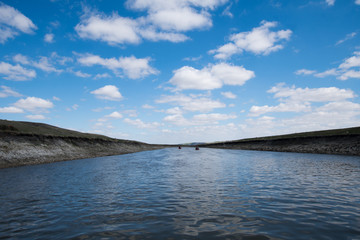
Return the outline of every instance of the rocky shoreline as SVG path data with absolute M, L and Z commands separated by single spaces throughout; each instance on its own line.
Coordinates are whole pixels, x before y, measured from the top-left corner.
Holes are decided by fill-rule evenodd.
M 346 135 L 324 136 L 299 137 L 289 138 L 270 139 L 260 140 L 253 139 L 215 143 L 201 145 L 203 147 L 229 149 L 254 150 L 263 151 L 293 152 L 304 153 L 332 154 L 360 156 L 360 135 Z
M 78 159 L 124 154 L 157 149 L 164 148 L 164 145 L 153 145 L 140 142 L 125 140 L 96 138 L 76 137 L 50 136 L 31 134 L 22 134 L 6 133 L 2 132 L 0 135 L 0 168 L 15 167 L 27 165 L 39 164 Z

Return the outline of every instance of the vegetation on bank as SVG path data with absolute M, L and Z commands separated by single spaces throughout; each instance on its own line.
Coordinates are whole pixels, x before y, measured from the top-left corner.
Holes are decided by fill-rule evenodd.
M 270 136 L 264 137 L 248 138 L 236 140 L 226 141 L 217 142 L 204 144 L 204 145 L 219 144 L 233 144 L 246 142 L 261 141 L 277 140 L 294 139 L 300 138 L 319 137 L 328 137 L 343 136 L 360 135 L 360 127 L 353 127 L 351 128 L 337 129 L 327 130 L 317 131 L 305 132 L 289 134 L 281 135 Z

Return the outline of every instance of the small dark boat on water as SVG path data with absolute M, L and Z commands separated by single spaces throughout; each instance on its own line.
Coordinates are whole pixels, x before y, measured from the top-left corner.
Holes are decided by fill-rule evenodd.
M 180 145 L 178 148 L 178 149 L 182 149 Z
M 199 150 L 199 147 L 196 147 L 195 150 Z

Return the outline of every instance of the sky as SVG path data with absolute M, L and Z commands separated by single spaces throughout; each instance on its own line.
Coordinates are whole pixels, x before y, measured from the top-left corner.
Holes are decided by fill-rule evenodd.
M 360 126 L 360 0 L 299 0 L 295 1 L 265 0 L 133 0 L 119 1 L 85 0 L 81 1 L 59 0 L 0 0 L 0 119 L 41 122 L 77 131 L 95 133 L 117 138 L 135 140 L 151 143 L 179 143 L 220 141 L 281 134 Z

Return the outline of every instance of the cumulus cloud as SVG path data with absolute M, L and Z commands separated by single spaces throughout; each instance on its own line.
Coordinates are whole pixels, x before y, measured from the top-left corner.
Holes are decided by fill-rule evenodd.
M 340 89 L 335 87 L 319 88 L 296 88 L 295 86 L 289 87 L 285 86 L 285 84 L 281 83 L 276 86 L 272 87 L 268 92 L 270 93 L 274 93 L 274 97 L 283 100 L 291 101 L 296 102 L 317 102 L 338 101 L 342 101 L 346 99 L 353 98 L 357 95 L 351 90 L 349 89 Z
M 125 118 L 124 121 L 126 123 L 138 127 L 136 128 L 147 129 L 151 129 L 159 127 L 161 124 L 157 122 L 146 123 L 141 120 L 142 119 L 138 119 L 132 120 L 134 119 Z
M 237 97 L 234 93 L 230 92 L 221 92 L 221 96 L 222 95 L 226 98 L 232 99 L 236 99 Z
M 198 114 L 189 119 L 187 119 L 180 113 L 176 113 L 178 114 L 174 114 L 166 116 L 163 120 L 174 125 L 179 126 L 191 126 L 208 125 L 212 125 L 219 124 L 220 121 L 223 121 L 236 118 L 236 115 L 230 114 L 211 113 L 209 114 Z
M 262 21 L 259 27 L 254 28 L 248 32 L 243 32 L 236 34 L 230 35 L 230 42 L 216 49 L 209 51 L 210 54 L 216 54 L 213 56 L 217 59 L 226 59 L 230 58 L 233 54 L 240 54 L 245 51 L 251 52 L 258 55 L 267 55 L 271 53 L 279 50 L 284 47 L 283 43 L 291 38 L 292 31 L 288 29 L 287 30 L 271 31 L 270 29 L 277 26 L 277 22 Z
M 20 63 L 24 65 L 28 65 L 42 70 L 43 71 L 50 73 L 51 72 L 61 73 L 62 71 L 62 70 L 55 68 L 51 62 L 51 59 L 47 57 L 43 56 L 40 57 L 38 61 L 30 60 L 28 57 L 21 54 L 17 54 L 13 57 L 13 61 Z
M 49 109 L 54 107 L 53 103 L 51 101 L 40 98 L 34 97 L 27 97 L 27 98 L 19 100 L 12 105 L 18 108 L 32 112 L 46 112 L 48 108 Z
M 155 107 L 151 105 L 147 104 L 142 105 L 142 108 L 147 109 L 154 109 Z
M 355 67 L 360 67 L 360 52 L 354 52 L 354 56 L 353 56 L 349 58 L 345 59 L 345 61 L 341 64 L 339 66 L 340 69 L 347 69 Z
M 122 17 L 115 13 L 110 16 L 93 11 L 87 9 L 79 24 L 76 25 L 75 29 L 81 38 L 95 40 L 103 41 L 111 45 L 122 44 L 138 44 L 143 39 L 154 41 L 158 41 L 162 40 L 174 42 L 181 42 L 190 39 L 181 32 L 199 29 L 206 29 L 212 26 L 211 16 L 209 11 L 214 9 L 218 6 L 228 1 L 226 0 L 199 1 L 191 0 L 183 0 L 179 1 L 173 0 L 158 0 L 154 1 L 142 0 L 128 0 L 125 5 L 130 9 L 138 11 L 146 11 L 148 15 L 137 18 Z
M 136 21 L 129 18 L 125 18 L 118 15 L 114 13 L 113 15 L 109 17 L 99 14 L 92 14 L 89 16 L 84 16 L 80 23 L 76 25 L 75 29 L 80 37 L 85 39 L 98 40 L 106 42 L 111 45 L 118 44 L 130 43 L 135 44 L 140 42 L 140 37 L 137 32 L 138 24 Z
M 58 69 L 57 69 L 52 65 L 47 57 L 40 57 L 40 60 L 38 61 L 33 61 L 31 65 L 42 70 L 46 72 L 53 72 L 60 73 L 63 71 Z
M 44 41 L 48 43 L 53 43 L 54 41 L 54 34 L 50 33 L 46 34 L 44 37 Z
M 0 98 L 13 97 L 19 97 L 23 96 L 19 93 L 13 90 L 9 87 L 5 86 L 1 86 L 0 88 L 3 90 L 0 90 Z
M 93 94 L 94 94 L 96 98 L 101 99 L 113 101 L 119 101 L 123 98 L 117 87 L 113 85 L 107 85 L 103 87 L 95 90 L 90 93 Z
M 336 76 L 337 79 L 342 80 L 346 80 L 350 78 L 360 78 L 360 52 L 356 51 L 355 53 L 354 51 L 353 56 L 352 56 L 346 59 L 336 68 L 329 69 L 325 71 L 321 72 L 319 72 L 312 70 L 302 69 L 295 72 L 296 74 L 301 75 L 312 75 L 319 78 L 322 78 L 330 76 Z
M 26 118 L 33 120 L 41 120 L 45 119 L 45 116 L 44 116 L 40 114 L 35 114 L 37 115 L 27 115 Z
M 209 114 L 202 114 L 194 115 L 191 121 L 198 125 L 211 124 L 217 124 L 220 122 L 218 121 L 223 121 L 236 118 L 236 115 L 230 114 L 211 113 Z
M 5 75 L 3 78 L 9 80 L 20 81 L 24 81 L 29 80 L 35 77 L 36 77 L 36 72 L 33 70 L 28 69 L 24 68 L 18 64 L 17 65 L 13 65 L 5 62 L 0 62 L 0 74 Z
M 291 102 L 289 103 L 280 103 L 279 105 L 275 106 L 270 106 L 266 105 L 262 106 L 253 106 L 251 107 L 249 116 L 257 116 L 265 114 L 271 112 L 299 112 L 310 111 L 311 109 L 310 104 L 308 103 L 301 103 Z
M 298 70 L 294 73 L 297 75 L 311 75 L 317 72 L 313 70 L 303 69 L 299 69 L 301 70 Z
M 93 75 L 86 73 L 85 73 L 79 70 L 78 71 L 74 71 L 72 68 L 68 68 L 67 71 L 68 72 L 73 74 L 78 77 L 85 78 L 89 78 Z
M 29 65 L 31 63 L 29 59 L 27 59 L 29 58 L 21 54 L 17 54 L 13 57 L 13 61 L 18 62 L 16 63 L 20 63 L 24 65 Z
M 5 43 L 9 38 L 13 38 L 21 32 L 28 34 L 30 34 L 34 32 L 37 28 L 34 23 L 20 12 L 14 8 L 0 2 L 0 43 Z
M 112 77 L 107 73 L 102 73 L 104 74 L 95 74 L 97 75 L 93 78 L 95 79 L 108 78 Z
M 249 112 L 249 116 L 257 116 L 268 113 L 273 112 L 309 112 L 312 110 L 311 103 L 316 102 L 320 103 L 323 102 L 343 102 L 356 96 L 352 90 L 344 89 L 340 89 L 335 87 L 321 88 L 297 88 L 294 86 L 288 87 L 283 84 L 279 84 L 271 88 L 268 93 L 274 93 L 274 98 L 277 98 L 281 103 L 275 106 L 252 106 Z
M 220 88 L 224 85 L 236 85 L 240 86 L 244 84 L 248 80 L 256 76 L 254 72 L 246 69 L 242 66 L 236 66 L 230 65 L 226 63 L 219 63 L 221 64 L 211 65 L 200 70 L 187 66 L 181 68 L 174 71 L 174 75 L 169 82 L 174 85 L 180 90 L 191 89 L 206 90 L 210 90 Z
M 86 54 L 81 56 L 77 59 L 79 63 L 85 66 L 99 65 L 111 70 L 118 75 L 122 73 L 131 79 L 143 78 L 150 75 L 154 74 L 158 74 L 158 70 L 149 66 L 150 58 L 137 58 L 133 56 L 128 57 L 110 58 L 103 58 L 97 55 L 90 54 Z
M 324 130 L 358 126 L 360 113 L 360 104 L 344 100 L 346 101 L 330 102 L 318 107 L 315 107 L 312 111 L 292 117 L 286 117 L 281 119 L 267 116 L 263 116 L 255 119 L 253 118 L 247 119 L 246 124 L 243 124 L 240 131 L 242 135 L 249 137 L 290 133 L 307 131 Z
M 115 111 L 110 114 L 106 116 L 106 117 L 118 119 L 123 118 L 123 115 L 120 113 L 116 111 Z
M 23 113 L 24 111 L 22 109 L 15 107 L 1 107 L 0 109 L 0 113 Z
M 355 0 L 355 4 L 360 5 L 360 0 Z
M 326 1 L 326 4 L 330 5 L 328 6 L 333 6 L 335 4 L 335 0 L 324 0 Z
M 163 96 L 159 99 L 156 100 L 156 103 L 167 103 L 174 104 L 180 106 L 183 110 L 193 112 L 199 111 L 200 112 L 209 112 L 217 108 L 223 108 L 227 106 L 223 103 L 219 101 L 210 99 L 209 97 L 203 96 L 192 95 L 188 96 L 183 94 L 177 94 L 175 95 L 171 95 Z

